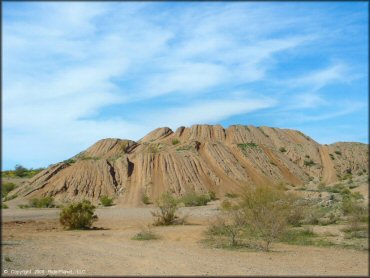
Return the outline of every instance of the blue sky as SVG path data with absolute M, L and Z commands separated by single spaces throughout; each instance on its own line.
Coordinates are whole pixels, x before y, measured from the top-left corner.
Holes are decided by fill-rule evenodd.
M 11 169 L 18 163 L 28 167 L 42 167 L 69 158 L 102 138 L 114 137 L 138 140 L 154 128 L 165 126 L 175 129 L 181 125 L 204 124 L 220 124 L 226 127 L 232 124 L 261 125 L 300 130 L 322 144 L 343 141 L 368 142 L 368 2 L 324 3 L 296 2 L 234 2 L 230 3 L 172 2 L 43 2 L 4 2 L 3 7 L 3 131 L 3 169 Z

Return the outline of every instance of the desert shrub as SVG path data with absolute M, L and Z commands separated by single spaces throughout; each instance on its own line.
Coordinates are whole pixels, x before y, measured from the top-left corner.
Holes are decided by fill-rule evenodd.
M 7 201 L 17 198 L 19 196 L 16 194 L 12 194 L 14 195 L 7 196 L 4 198 L 3 199 L 4 202 Z
M 299 213 L 299 208 L 296 212 L 294 209 L 296 198 L 292 195 L 280 189 L 270 186 L 260 186 L 255 188 L 247 187 L 240 197 L 240 198 L 232 203 L 228 200 L 222 203 L 223 214 L 216 223 L 212 224 L 207 231 L 207 234 L 211 236 L 222 236 L 227 238 L 229 246 L 245 245 L 245 240 L 248 240 L 248 246 L 252 246 L 252 244 L 258 242 L 256 246 L 266 251 L 268 251 L 272 242 L 278 239 L 288 226 L 289 221 L 296 225 L 300 224 L 302 217 Z M 262 240 L 263 244 L 260 244 Z
M 341 155 L 342 154 L 341 151 L 337 150 L 334 152 L 338 155 Z
M 352 189 L 356 188 L 360 185 L 357 184 L 349 183 L 349 188 Z
M 82 160 L 92 160 L 97 161 L 95 160 L 100 160 L 100 157 L 94 157 L 81 155 L 79 158 Z
M 8 209 L 9 208 L 7 204 L 3 203 L 1 205 L 2 210 L 3 209 Z
M 181 142 L 177 139 L 173 139 L 172 141 L 172 145 L 176 145 L 180 143 Z
M 112 206 L 113 204 L 113 198 L 109 198 L 108 196 L 104 195 L 100 197 L 100 201 L 102 205 L 106 207 L 107 206 Z
M 353 192 L 355 193 L 351 193 L 351 197 L 356 200 L 363 200 L 364 198 L 364 196 L 359 192 Z
M 190 145 L 184 145 L 186 146 L 182 146 L 176 149 L 176 151 L 185 151 L 193 149 L 192 148 L 192 146 Z
M 315 162 L 311 159 L 307 160 L 304 160 L 304 165 L 309 167 L 315 165 Z
M 340 180 L 343 181 L 349 179 L 347 180 L 352 180 L 352 174 L 350 173 L 345 173 L 344 175 L 340 177 Z
M 150 200 L 149 196 L 146 194 L 145 193 L 142 197 L 142 202 L 145 204 L 151 204 L 152 202 Z
M 295 227 L 297 227 L 301 226 L 305 218 L 306 214 L 306 210 L 304 206 L 294 205 L 293 207 L 292 205 L 290 212 L 287 217 L 287 222 L 291 225 Z
M 153 144 L 149 144 L 148 150 L 150 153 L 155 154 L 159 152 L 160 150 L 160 146 L 161 145 L 157 144 L 151 143 Z
M 274 161 L 270 160 L 269 163 L 274 166 L 278 166 L 277 165 Z
M 213 191 L 209 191 L 208 194 L 210 198 L 210 200 L 215 201 L 213 200 L 217 200 L 216 193 Z
M 65 163 L 69 165 L 70 165 L 76 162 L 76 160 L 72 158 L 65 160 L 62 162 Z
M 357 200 L 350 196 L 347 196 L 347 197 L 343 199 L 342 205 L 342 209 L 344 216 L 345 214 L 348 218 L 348 229 L 356 231 L 360 229 L 362 225 L 361 223 L 369 221 L 368 220 L 368 209 L 358 198 Z
M 352 196 L 347 196 L 343 198 L 342 203 L 341 209 L 342 209 L 344 215 L 348 215 L 357 213 L 362 211 L 362 205 L 358 200 L 360 199 L 357 199 L 353 198 L 353 194 Z
M 176 224 L 176 219 L 177 221 L 178 217 L 176 213 L 178 209 L 179 200 L 172 195 L 172 194 L 168 192 L 164 192 L 156 201 L 157 211 L 152 212 L 152 214 L 155 218 L 154 225 L 169 225 Z
M 30 206 L 26 204 L 19 204 L 18 207 L 22 209 L 29 208 L 30 208 Z
M 310 228 L 306 228 L 304 229 L 292 229 L 288 230 L 284 233 L 282 235 L 280 238 L 281 241 L 290 244 L 297 245 L 301 245 L 326 246 L 331 246 L 335 244 L 331 242 L 324 238 L 321 238 L 317 235 Z
M 29 207 L 38 208 L 50 208 L 55 207 L 54 200 L 52 197 L 46 196 L 47 197 L 38 198 L 34 198 L 29 200 Z
M 294 200 L 290 194 L 276 188 L 269 186 L 259 186 L 255 188 L 250 187 L 246 188 L 241 197 L 241 200 L 239 205 L 245 217 L 246 224 L 253 234 L 257 235 L 264 243 L 263 250 L 268 251 L 271 243 L 277 239 L 285 230 L 288 224 L 288 216 L 290 215 L 293 205 Z
M 247 143 L 237 144 L 237 146 L 243 150 L 245 150 L 249 148 L 254 148 L 258 147 L 258 145 L 252 142 Z
M 211 199 L 210 196 L 205 194 L 199 195 L 193 192 L 190 192 L 186 194 L 179 200 L 187 207 L 196 206 L 202 206 L 207 205 L 208 202 L 212 200 Z
M 246 228 L 245 223 L 245 218 L 243 212 L 239 209 L 236 208 L 232 209 L 228 209 L 223 216 L 218 218 L 216 222 L 212 223 L 208 228 L 205 234 L 210 237 L 226 237 L 228 240 L 228 245 L 234 247 L 239 245 L 239 241 L 241 236 L 242 236 L 243 232 Z
M 287 243 L 297 245 L 312 245 L 312 238 L 316 237 L 317 235 L 312 232 L 314 231 L 310 228 L 306 228 L 304 229 L 292 229 L 288 230 L 284 233 L 281 235 L 280 240 Z
M 326 187 L 326 191 L 332 193 L 338 193 L 343 197 L 351 195 L 351 191 L 347 187 L 340 183 L 338 184 L 336 184 L 330 187 Z
M 319 192 L 320 191 L 321 192 L 326 191 L 326 187 L 325 183 L 321 182 L 320 182 L 317 188 Z
M 159 237 L 152 229 L 150 225 L 147 226 L 141 229 L 142 230 L 133 237 L 131 238 L 134 240 L 154 240 L 159 239 Z
M 279 151 L 283 153 L 287 151 L 286 150 L 284 147 L 280 147 L 279 150 Z
M 77 203 L 73 203 L 66 207 L 62 209 L 59 220 L 62 225 L 66 228 L 71 229 L 88 229 L 92 227 L 93 222 L 99 218 L 94 214 L 95 206 L 91 204 L 91 202 L 87 200 L 82 201 Z
M 325 216 L 326 212 L 322 207 L 318 206 L 313 206 L 311 205 L 310 207 L 306 209 L 305 215 L 306 215 L 302 222 L 302 224 L 318 225 L 320 224 L 320 220 Z
M 6 197 L 9 192 L 16 188 L 16 185 L 13 183 L 4 183 L 2 184 L 1 185 L 1 191 L 2 197 Z
M 228 200 L 223 200 L 220 206 L 220 207 L 222 210 L 226 210 L 231 209 L 232 205 L 232 203 Z
M 238 197 L 238 194 L 234 193 L 227 193 L 226 192 L 225 197 L 230 198 L 234 198 Z

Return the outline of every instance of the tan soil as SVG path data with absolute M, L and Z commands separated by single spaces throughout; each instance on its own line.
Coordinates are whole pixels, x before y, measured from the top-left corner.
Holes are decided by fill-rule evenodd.
M 368 252 L 337 248 L 305 247 L 274 243 L 272 252 L 244 251 L 234 251 L 210 248 L 201 243 L 206 225 L 217 213 L 216 207 L 219 203 L 215 202 L 204 207 L 182 209 L 182 214 L 190 214 L 189 221 L 192 225 L 161 227 L 154 228 L 155 232 L 160 235 L 162 239 L 151 241 L 135 241 L 130 238 L 140 231 L 140 227 L 153 221 L 150 212 L 154 208 L 125 208 L 113 207 L 96 210 L 100 220 L 94 225 L 105 230 L 77 231 L 64 231 L 57 221 L 59 209 L 13 209 L 3 210 L 3 257 L 8 256 L 13 262 L 3 262 L 2 271 L 31 269 L 56 270 L 72 270 L 75 275 L 77 270 L 85 270 L 85 275 L 220 275 L 311 275 L 330 275 L 334 276 L 351 275 L 367 276 L 368 272 Z

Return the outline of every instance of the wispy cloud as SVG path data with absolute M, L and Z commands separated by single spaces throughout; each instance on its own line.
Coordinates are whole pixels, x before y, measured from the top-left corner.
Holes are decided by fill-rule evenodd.
M 293 4 L 276 5 L 271 3 L 120 3 L 84 2 L 34 3 L 5 3 L 3 27 L 3 98 L 4 156 L 6 168 L 18 161 L 32 167 L 58 161 L 104 137 L 116 137 L 138 139 L 153 128 L 164 125 L 173 127 L 198 123 L 229 123 L 235 117 L 269 112 L 273 118 L 282 113 L 293 116 L 299 109 L 301 121 L 322 121 L 351 114 L 366 107 L 360 105 L 337 112 L 326 109 L 313 116 L 312 109 L 333 105 L 333 93 L 326 91 L 329 85 L 342 84 L 350 89 L 353 83 L 363 82 L 364 74 L 358 71 L 358 62 L 362 55 L 353 60 L 331 49 L 340 47 L 340 43 L 349 32 L 356 35 L 353 45 L 346 38 L 344 47 L 355 47 L 367 38 L 362 34 L 364 13 L 357 7 L 353 13 L 347 9 L 346 26 L 334 20 L 330 7 L 317 8 L 301 3 L 299 9 Z M 295 60 L 317 55 L 315 60 L 296 65 Z M 343 107 L 343 101 L 336 102 L 334 109 Z
M 307 86 L 313 89 L 312 90 L 316 91 L 327 85 L 335 83 L 348 83 L 354 80 L 356 77 L 350 70 L 348 66 L 342 63 L 338 63 L 328 67 L 317 70 L 313 72 L 306 73 L 305 75 L 292 78 L 283 82 L 288 86 L 295 87 L 305 87 Z

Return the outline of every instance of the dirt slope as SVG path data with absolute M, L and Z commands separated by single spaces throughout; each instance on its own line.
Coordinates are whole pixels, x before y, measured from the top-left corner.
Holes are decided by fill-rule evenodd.
M 114 197 L 117 204 L 124 206 L 141 206 L 144 194 L 154 201 L 166 189 L 177 195 L 182 195 L 190 191 L 201 193 L 213 191 L 220 197 L 229 192 L 236 192 L 249 185 L 289 183 L 297 185 L 305 183 L 314 178 L 332 182 L 349 173 L 356 175 L 368 169 L 368 146 L 360 143 L 338 143 L 322 146 L 299 131 L 264 127 L 234 125 L 225 129 L 219 125 L 194 125 L 188 128 L 182 126 L 174 132 L 166 127 L 154 130 L 137 142 L 112 138 L 100 140 L 91 147 L 68 160 L 55 164 L 38 174 L 26 184 L 13 192 L 22 198 L 50 196 L 61 202 L 87 198 L 97 203 L 101 195 L 108 195 Z

